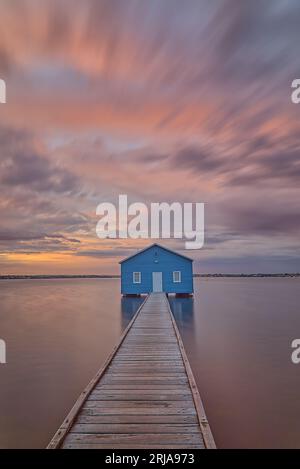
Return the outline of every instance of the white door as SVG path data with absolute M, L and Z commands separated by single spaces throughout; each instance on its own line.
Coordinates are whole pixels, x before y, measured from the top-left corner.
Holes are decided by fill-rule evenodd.
M 162 272 L 153 272 L 152 274 L 153 292 L 162 292 Z

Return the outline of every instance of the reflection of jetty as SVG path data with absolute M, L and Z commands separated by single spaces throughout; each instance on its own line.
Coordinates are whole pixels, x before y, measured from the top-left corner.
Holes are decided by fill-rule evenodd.
M 215 444 L 205 414 L 198 390 L 174 319 L 165 293 L 151 293 L 145 300 L 131 321 L 109 359 L 81 395 L 71 411 L 49 444 L 48 448 L 183 448 L 214 448 Z

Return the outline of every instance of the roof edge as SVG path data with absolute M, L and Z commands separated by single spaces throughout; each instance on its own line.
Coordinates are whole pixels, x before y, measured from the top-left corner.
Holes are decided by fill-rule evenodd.
M 139 250 L 133 254 L 118 262 L 121 264 L 134 257 L 142 253 L 155 246 L 165 250 L 171 253 L 179 256 L 188 260 L 192 262 L 195 260 L 178 252 L 161 245 L 157 243 L 154 243 L 150 245 L 143 249 Z

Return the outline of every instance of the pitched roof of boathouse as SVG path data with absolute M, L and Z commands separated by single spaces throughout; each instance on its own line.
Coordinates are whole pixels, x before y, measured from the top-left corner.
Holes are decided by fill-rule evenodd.
M 162 249 L 170 253 L 183 258 L 192 262 L 194 261 L 193 259 L 180 253 L 170 249 L 157 243 L 153 243 L 153 244 L 143 249 L 138 251 L 131 255 L 120 261 L 119 264 L 121 264 L 145 252 L 146 251 L 151 249 L 155 247 L 158 248 Z

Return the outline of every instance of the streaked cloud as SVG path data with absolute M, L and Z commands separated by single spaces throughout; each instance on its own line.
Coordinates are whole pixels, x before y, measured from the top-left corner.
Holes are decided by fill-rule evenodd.
M 185 3 L 174 0 L 127 0 L 67 0 L 63 2 L 56 0 L 3 0 L 1 4 L 0 27 L 0 74 L 7 82 L 7 104 L 0 108 L 0 214 L 3 224 L 0 235 L 3 272 L 42 267 L 44 272 L 57 264 L 59 269 L 68 266 L 69 272 L 90 266 L 94 273 L 117 270 L 116 260 L 134 246 L 131 242 L 116 244 L 97 240 L 95 233 L 96 222 L 95 209 L 99 202 L 116 200 L 119 193 L 127 193 L 132 201 L 202 201 L 206 203 L 207 245 L 196 256 L 207 266 L 231 258 L 241 265 L 257 265 L 258 258 L 274 259 L 281 253 L 280 265 L 288 265 L 294 253 L 296 259 L 300 225 L 299 181 L 300 167 L 300 107 L 292 104 L 290 98 L 290 83 L 300 74 L 300 63 L 297 45 L 300 39 L 300 6 L 298 1 L 189 0 Z M 174 240 L 169 245 L 180 247 Z M 249 252 L 255 261 L 249 262 Z

